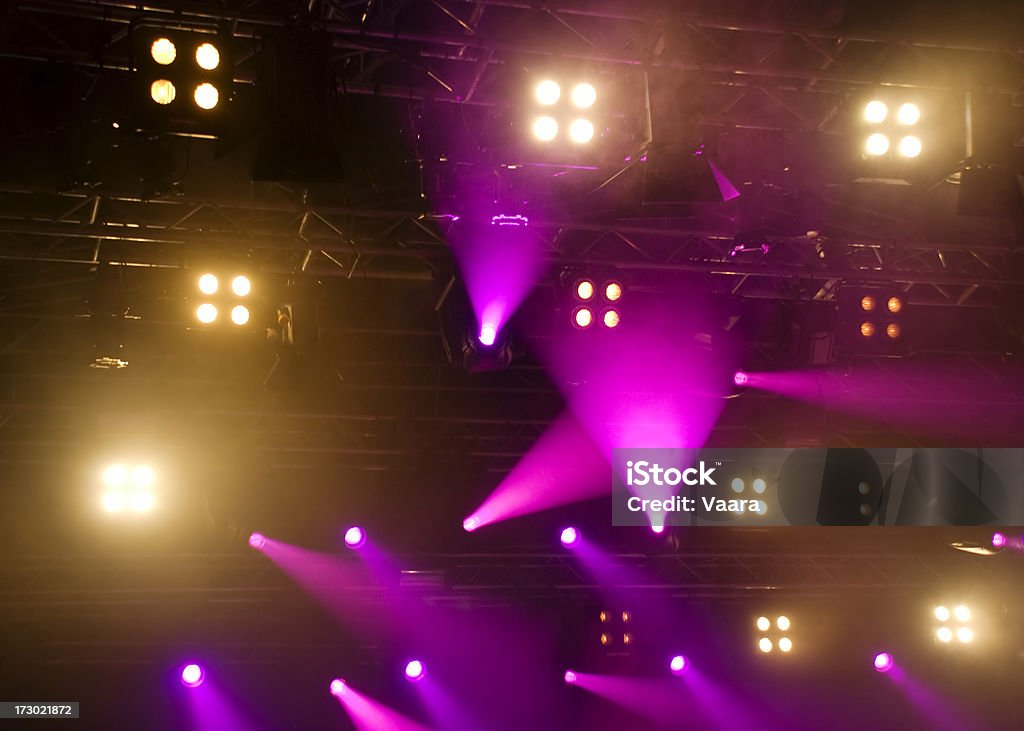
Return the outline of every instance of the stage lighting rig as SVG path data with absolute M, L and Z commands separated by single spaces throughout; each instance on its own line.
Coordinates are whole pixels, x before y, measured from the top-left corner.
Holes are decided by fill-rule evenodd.
M 964 645 L 972 643 L 976 637 L 972 624 L 973 612 L 967 604 L 958 604 L 954 606 L 941 605 L 934 608 L 933 616 L 938 624 L 934 631 L 934 636 L 936 643 L 944 645 Z
M 571 81 L 545 77 L 535 82 L 533 90 L 532 120 L 530 126 L 533 137 L 539 144 L 566 143 L 572 146 L 582 146 L 591 143 L 598 133 L 594 117 L 594 109 L 599 97 L 597 89 L 591 82 L 583 79 Z
M 602 609 L 598 615 L 600 633 L 598 635 L 599 644 L 613 654 L 620 654 L 630 651 L 632 646 L 636 644 L 636 637 L 634 629 L 635 619 L 633 612 L 627 609 L 614 610 Z
M 138 130 L 200 136 L 216 136 L 222 131 L 233 94 L 233 65 L 230 36 L 211 29 L 188 30 L 148 23 L 138 23 L 132 27 L 132 117 Z
M 111 514 L 121 514 L 126 513 L 143 514 L 151 512 L 155 508 L 156 500 L 153 490 L 156 480 L 156 473 L 149 464 L 137 464 L 115 463 L 108 466 L 102 473 L 101 482 L 106 489 L 101 499 L 101 505 L 104 511 Z
M 244 328 L 251 324 L 253 318 L 252 305 L 252 280 L 248 275 L 235 271 L 205 271 L 195 278 L 195 293 L 191 299 L 195 306 L 193 312 L 195 321 L 202 326 L 210 327 L 221 326 L 233 328 Z
M 754 623 L 758 634 L 757 649 L 763 654 L 769 654 L 777 650 L 783 654 L 789 654 L 793 649 L 793 642 L 790 636 L 792 622 L 787 615 L 778 615 L 773 619 L 762 614 Z
M 857 182 L 877 182 L 893 184 L 909 184 L 915 170 L 928 161 L 934 162 L 936 151 L 946 140 L 939 141 L 934 122 L 938 117 L 945 116 L 945 109 L 941 112 L 933 100 L 908 91 L 880 90 L 873 95 L 855 102 L 854 137 L 859 160 Z
M 573 279 L 571 297 L 571 325 L 579 331 L 598 330 L 614 330 L 621 325 L 621 302 L 624 292 L 622 281 L 615 277 L 594 278 L 585 276 Z
M 845 288 L 840 294 L 840 324 L 843 334 L 842 340 L 852 354 L 901 356 L 906 354 L 908 350 L 905 316 L 908 308 L 906 293 L 893 288 L 863 288 Z

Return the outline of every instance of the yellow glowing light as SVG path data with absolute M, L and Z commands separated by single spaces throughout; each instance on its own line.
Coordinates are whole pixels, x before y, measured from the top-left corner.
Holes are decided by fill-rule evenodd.
M 620 315 L 615 309 L 608 309 L 603 315 L 603 323 L 606 328 L 613 329 L 617 327 L 620 323 Z
M 897 115 L 897 120 L 900 124 L 907 125 L 911 125 L 915 124 L 920 120 L 921 114 L 919 107 L 915 104 L 911 103 L 905 103 L 898 108 Z
M 213 295 L 217 290 L 219 286 L 218 278 L 213 274 L 207 273 L 202 275 L 201 275 L 198 281 L 198 286 L 201 293 L 208 295 Z
M 891 313 L 895 314 L 900 312 L 903 306 L 902 300 L 898 297 L 893 296 L 889 298 L 887 302 L 887 308 Z
M 872 337 L 875 333 L 875 327 L 873 323 L 866 321 L 861 323 L 860 328 L 860 332 L 862 336 L 868 338 Z
M 863 297 L 861 301 L 861 306 L 862 310 L 869 312 L 874 310 L 876 306 L 876 299 L 872 296 L 868 295 Z
M 901 329 L 899 323 L 888 323 L 886 327 L 886 334 L 889 338 L 894 340 L 899 338 L 901 334 Z
M 588 280 L 582 280 L 576 284 L 576 294 L 579 299 L 585 301 L 591 299 L 595 292 L 594 284 Z
M 573 121 L 570 126 L 569 133 L 570 138 L 574 143 L 583 144 L 590 142 L 594 136 L 595 130 L 594 126 L 589 120 L 580 118 Z
M 149 465 L 139 465 L 132 471 L 131 480 L 134 486 L 145 487 L 152 485 L 155 480 L 155 472 Z
M 558 102 L 561 95 L 561 89 L 558 83 L 552 80 L 548 79 L 538 83 L 535 89 L 535 96 L 538 103 L 544 106 L 550 106 Z
M 770 621 L 767 617 L 763 616 L 757 619 L 756 623 L 757 629 L 763 632 L 768 631 L 771 625 Z
M 951 615 L 950 611 L 947 607 L 943 606 L 937 606 L 934 611 L 934 615 L 937 620 L 941 622 L 946 622 L 950 619 Z
M 605 288 L 605 295 L 606 299 L 613 302 L 619 300 L 622 295 L 622 288 L 620 284 L 616 282 L 609 282 Z
M 593 323 L 593 314 L 589 308 L 579 308 L 574 315 L 574 323 L 580 328 L 587 328 Z
M 873 156 L 881 156 L 888 152 L 890 144 L 888 137 L 880 133 L 874 133 L 868 137 L 865 147 L 867 154 Z
M 123 493 L 119 491 L 112 491 L 103 495 L 101 503 L 104 511 L 111 513 L 120 512 L 124 510 L 126 503 L 125 497 Z
M 881 123 L 887 117 L 888 111 L 887 106 L 882 102 L 878 100 L 872 100 L 865 106 L 864 117 L 867 122 L 874 124 Z
M 536 118 L 532 126 L 532 131 L 536 139 L 543 142 L 548 142 L 554 139 L 558 133 L 558 123 L 553 117 L 546 116 Z
M 203 43 L 196 49 L 196 62 L 203 70 L 213 70 L 217 68 L 220 62 L 220 57 L 218 49 L 212 44 L 208 43 Z
M 240 326 L 245 325 L 250 319 L 249 309 L 242 305 L 237 305 L 231 309 L 231 319 L 234 324 Z
M 251 290 L 251 283 L 249 279 L 243 275 L 238 275 L 232 281 L 232 290 L 235 295 L 240 297 L 247 296 Z
M 155 80 L 151 85 L 151 97 L 154 102 L 161 105 L 168 105 L 173 101 L 176 95 L 176 89 L 171 81 L 164 79 Z
M 194 96 L 195 103 L 202 109 L 206 110 L 210 110 L 217 106 L 219 99 L 219 93 L 216 87 L 212 84 L 207 82 L 201 84 L 195 89 Z
M 597 94 L 595 87 L 588 83 L 580 83 L 575 86 L 571 93 L 571 98 L 572 102 L 576 107 L 583 108 L 590 108 L 596 102 Z
M 788 617 L 784 616 L 779 616 L 776 621 L 776 625 L 780 631 L 786 631 L 791 627 L 791 623 Z
M 176 57 L 176 48 L 173 42 L 167 38 L 159 38 L 151 44 L 151 57 L 157 64 L 166 65 L 172 64 Z
M 759 650 L 763 653 L 767 653 L 771 652 L 773 648 L 773 644 L 771 640 L 767 637 L 763 637 L 758 641 L 758 646 Z
M 202 324 L 209 324 L 213 322 L 217 319 L 218 313 L 217 309 L 213 304 L 207 303 L 203 303 L 196 309 L 196 317 Z

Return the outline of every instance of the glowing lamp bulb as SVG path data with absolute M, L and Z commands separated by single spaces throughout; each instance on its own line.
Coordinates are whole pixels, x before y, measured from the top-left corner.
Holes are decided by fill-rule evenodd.
M 609 329 L 615 329 L 620 323 L 620 316 L 617 310 L 613 309 L 609 309 L 603 313 L 602 322 L 605 327 Z
M 157 64 L 166 65 L 172 64 L 176 57 L 176 48 L 173 42 L 167 38 L 159 38 L 151 44 L 151 57 Z
M 671 659 L 669 667 L 672 673 L 676 675 L 681 675 L 686 671 L 688 664 L 686 657 L 682 655 L 676 655 Z
M 463 522 L 463 529 L 467 532 L 472 532 L 478 529 L 481 525 L 481 520 L 477 515 L 466 517 Z
M 564 546 L 569 547 L 576 545 L 580 541 L 581 537 L 580 532 L 574 527 L 567 527 L 562 530 L 560 537 L 561 542 Z
M 993 548 L 1001 548 L 1005 546 L 1007 542 L 1007 539 L 1005 535 L 999 532 L 993 534 L 991 541 Z
M 142 513 L 151 512 L 155 505 L 155 499 L 152 493 L 145 491 L 133 493 L 130 500 L 130 505 L 133 512 Z
M 745 372 L 741 371 L 737 371 L 734 375 L 733 381 L 736 386 L 745 386 L 749 381 L 749 375 Z
M 480 343 L 488 347 L 495 344 L 497 332 L 497 328 L 494 324 L 486 323 L 481 326 L 478 338 Z
M 258 550 L 263 548 L 266 544 L 266 540 L 264 536 L 257 532 L 252 532 L 248 540 L 249 545 L 254 548 Z
M 219 102 L 219 91 L 212 83 L 204 82 L 196 87 L 194 94 L 194 100 L 197 106 L 204 110 L 210 110 L 217 106 Z
M 424 664 L 419 660 L 413 660 L 408 662 L 405 668 L 405 678 L 411 682 L 416 682 L 422 679 L 425 675 L 426 669 Z
M 216 293 L 219 285 L 218 279 L 213 273 L 205 273 L 199 277 L 198 283 L 199 291 L 206 295 L 212 295 Z
M 864 115 L 865 121 L 874 124 L 882 123 L 888 115 L 888 110 L 885 104 L 878 100 L 872 100 L 865 106 Z
M 921 114 L 920 109 L 916 104 L 910 103 L 905 103 L 898 108 L 897 115 L 897 121 L 903 125 L 914 125 L 920 120 Z
M 581 118 L 575 120 L 570 124 L 569 133 L 569 137 L 574 143 L 583 144 L 590 142 L 594 138 L 595 129 L 593 123 L 586 119 Z
M 202 684 L 204 677 L 204 672 L 198 664 L 192 663 L 185 666 L 181 672 L 181 681 L 184 686 L 191 688 L 195 688 Z
M 582 280 L 576 284 L 576 296 L 581 300 L 585 301 L 590 299 L 594 296 L 595 290 L 593 282 L 586 280 Z
M 547 116 L 541 116 L 534 120 L 532 127 L 532 131 L 536 139 L 542 142 L 549 142 L 557 136 L 558 132 L 558 123 L 554 118 Z
M 548 79 L 538 83 L 535 89 L 535 97 L 538 103 L 544 106 L 550 106 L 558 102 L 561 95 L 561 89 L 558 83 L 552 80 Z
M 170 81 L 166 79 L 159 79 L 152 82 L 150 89 L 151 99 L 156 103 L 162 105 L 167 105 L 174 101 L 176 94 L 176 90 L 174 84 Z
M 576 310 L 573 317 L 574 323 L 579 329 L 586 329 L 593 323 L 593 312 L 589 309 L 584 307 Z
M 202 303 L 196 310 L 196 317 L 199 322 L 203 324 L 209 324 L 215 321 L 218 315 L 218 312 L 216 306 L 210 303 Z
M 622 298 L 622 286 L 617 282 L 609 282 L 605 288 L 605 296 L 607 300 L 612 302 L 617 301 Z
M 105 512 L 112 513 L 122 512 L 126 504 L 125 495 L 121 492 L 116 490 L 104 494 L 102 501 L 102 506 Z
M 921 154 L 923 147 L 921 140 L 917 137 L 913 136 L 906 136 L 901 139 L 898 145 L 898 151 L 901 156 L 907 158 L 916 158 Z
M 353 526 L 346 530 L 344 537 L 344 541 L 347 547 L 354 549 L 361 547 L 366 542 L 366 533 L 361 527 Z
M 251 290 L 251 282 L 247 276 L 239 275 L 233 278 L 231 286 L 233 292 L 236 296 L 243 297 L 248 295 Z
M 597 95 L 595 87 L 588 83 L 580 83 L 573 88 L 571 94 L 571 102 L 577 107 L 583 109 L 592 107 L 596 101 Z
M 665 526 L 662 524 L 651 524 L 651 531 L 655 534 L 662 534 L 665 530 Z
M 247 324 L 250 318 L 250 313 L 247 307 L 243 305 L 235 305 L 231 311 L 231 319 L 234 324 L 240 326 Z
M 564 674 L 564 682 L 567 684 L 575 684 L 578 679 L 577 674 L 572 670 L 566 670 Z
M 197 63 L 202 69 L 210 71 L 217 68 L 220 61 L 220 57 L 218 49 L 212 43 L 203 43 L 197 49 L 195 54 Z
M 337 677 L 336 679 L 332 680 L 329 687 L 331 695 L 338 697 L 345 695 L 348 689 L 345 681 Z
M 881 156 L 887 153 L 890 145 L 888 137 L 880 133 L 874 133 L 868 137 L 865 147 L 867 154 L 871 156 Z
M 758 630 L 765 632 L 769 630 L 771 625 L 770 621 L 767 617 L 763 616 L 757 619 L 756 624 Z
M 894 662 L 892 655 L 886 652 L 882 652 L 875 655 L 873 662 L 875 670 L 881 673 L 885 673 L 892 669 Z

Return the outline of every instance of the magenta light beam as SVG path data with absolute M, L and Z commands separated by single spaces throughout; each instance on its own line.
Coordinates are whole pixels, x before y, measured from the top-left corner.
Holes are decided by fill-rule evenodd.
M 357 731 L 431 731 L 428 727 L 363 694 L 346 684 L 344 693 L 334 695 L 351 719 Z

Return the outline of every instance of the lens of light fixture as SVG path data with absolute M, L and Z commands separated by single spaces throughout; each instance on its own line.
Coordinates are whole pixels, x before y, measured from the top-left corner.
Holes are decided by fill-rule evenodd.
M 898 151 L 900 156 L 908 158 L 915 158 L 921 154 L 922 146 L 920 139 L 914 136 L 906 136 L 901 139 L 898 146 Z
M 682 655 L 677 655 L 670 659 L 670 671 L 674 674 L 678 675 L 684 673 L 688 664 L 686 657 Z
M 861 323 L 860 328 L 860 332 L 862 336 L 868 338 L 872 337 L 875 333 L 875 328 L 874 324 L 868 321 L 866 321 Z
M 251 281 L 245 275 L 240 275 L 233 278 L 232 283 L 232 290 L 235 295 L 241 297 L 247 296 L 251 290 Z
M 213 295 L 217 290 L 219 286 L 218 278 L 213 273 L 206 273 L 201 275 L 198 281 L 198 286 L 201 293 L 208 295 Z
M 467 532 L 472 532 L 478 529 L 482 522 L 479 516 L 473 515 L 463 520 L 463 529 Z
M 583 144 L 590 142 L 594 135 L 594 126 L 589 120 L 580 118 L 573 121 L 570 126 L 569 133 L 570 138 L 574 143 Z
M 764 493 L 766 489 L 766 483 L 764 479 L 760 478 L 755 478 L 752 484 L 752 488 L 756 494 L 760 494 Z
M 104 484 L 113 487 L 119 487 L 125 484 L 128 479 L 128 471 L 123 465 L 117 464 L 112 464 L 104 472 L 102 477 Z
M 548 142 L 554 139 L 558 133 L 558 124 L 554 118 L 547 116 L 543 116 L 535 119 L 532 126 L 532 131 L 536 139 L 543 142 Z
M 217 68 L 220 61 L 220 57 L 218 49 L 212 43 L 202 43 L 196 50 L 196 62 L 203 70 L 213 70 Z
M 181 682 L 186 686 L 192 688 L 197 687 L 202 684 L 204 677 L 204 673 L 201 667 L 197 664 L 193 663 L 185 666 L 181 673 Z
M 899 338 L 901 334 L 901 329 L 898 323 L 888 323 L 886 327 L 886 334 L 889 338 L 894 340 Z
M 971 613 L 968 607 L 964 605 L 959 605 L 954 609 L 953 614 L 957 621 L 961 622 L 965 622 L 969 621 L 971 617 Z
M 745 481 L 740 478 L 734 478 L 730 484 L 732 490 L 737 493 L 742 493 L 745 488 Z
M 589 308 L 581 307 L 576 310 L 573 317 L 574 322 L 576 326 L 582 329 L 588 328 L 593 323 L 593 313 Z
M 425 664 L 419 660 L 410 660 L 405 667 L 405 677 L 410 681 L 415 682 L 420 680 L 425 676 L 426 670 Z
M 970 628 L 966 627 L 962 627 L 957 630 L 956 636 L 958 641 L 965 644 L 969 643 L 973 640 L 974 636 L 973 632 Z
M 951 615 L 950 611 L 947 607 L 943 606 L 937 606 L 934 611 L 934 615 L 937 620 L 941 622 L 946 622 L 950 619 Z
M 915 104 L 911 103 L 905 103 L 899 107 L 897 114 L 897 120 L 900 124 L 907 125 L 911 125 L 916 124 L 919 120 L 921 115 L 919 107 Z
M 596 101 L 597 92 L 594 86 L 588 83 L 580 83 L 573 88 L 571 94 L 572 103 L 577 107 L 582 108 L 590 108 Z
M 205 82 L 196 87 L 194 94 L 194 98 L 196 105 L 205 110 L 210 110 L 217 106 L 219 99 L 219 93 L 217 88 L 211 83 Z
M 576 286 L 576 295 L 578 299 L 586 301 L 592 298 L 595 292 L 594 284 L 588 280 L 580 280 Z
M 609 329 L 615 329 L 620 323 L 620 316 L 616 309 L 610 309 L 603 312 L 602 321 L 604 326 Z
M 240 326 L 247 324 L 250 318 L 250 314 L 248 308 L 243 305 L 237 305 L 231 309 L 231 319 L 234 324 Z
M 140 513 L 150 512 L 153 508 L 155 504 L 155 499 L 152 493 L 148 491 L 133 492 L 130 498 L 130 506 L 133 512 Z
M 943 643 L 949 643 L 953 638 L 953 631 L 948 627 L 939 627 L 936 632 L 936 636 L 939 641 Z
M 767 617 L 763 616 L 757 619 L 756 624 L 758 630 L 765 632 L 769 630 L 771 625 L 770 621 Z
M 496 341 L 497 331 L 497 327 L 492 323 L 484 323 L 481 327 L 478 335 L 478 339 L 481 344 L 488 347 L 493 346 Z
M 140 465 L 133 470 L 131 476 L 131 480 L 134 485 L 138 487 L 147 487 L 153 484 L 155 477 L 155 473 L 151 467 L 147 465 Z
M 567 684 L 573 684 L 577 682 L 577 675 L 574 671 L 570 670 L 566 670 L 564 674 L 564 682 Z
M 790 627 L 791 623 L 788 617 L 784 616 L 779 616 L 776 621 L 776 625 L 779 630 L 783 631 L 787 631 Z
M 599 640 L 603 646 L 607 646 L 611 641 L 610 635 L 606 633 L 601 633 Z
M 155 80 L 151 85 L 151 97 L 153 101 L 161 105 L 165 105 L 169 104 L 174 100 L 176 93 L 175 87 L 171 81 L 164 79 Z
M 884 103 L 878 100 L 872 100 L 865 106 L 864 117 L 867 122 L 874 124 L 878 124 L 885 120 L 888 112 L 887 107 Z
M 202 324 L 209 324 L 215 321 L 218 315 L 217 307 L 210 303 L 203 303 L 196 309 L 196 317 Z
M 628 623 L 631 619 L 631 614 L 627 611 L 624 610 L 621 615 L 623 623 Z
M 549 106 L 558 102 L 561 94 L 559 83 L 549 79 L 538 83 L 535 89 L 535 96 L 538 103 L 545 106 Z
M 607 611 L 603 610 L 599 613 L 599 618 L 600 622 L 604 623 L 608 621 L 608 615 Z
M 870 312 L 874 310 L 877 304 L 875 298 L 869 295 L 863 297 L 860 304 L 863 311 Z
M 763 653 L 767 653 L 771 652 L 773 648 L 773 644 L 771 640 L 767 637 L 763 637 L 758 641 L 758 646 L 759 650 Z
M 618 301 L 622 295 L 622 288 L 620 284 L 616 282 L 609 282 L 605 287 L 605 298 L 609 301 Z
M 339 678 L 336 678 L 331 681 L 329 688 L 331 695 L 338 697 L 345 695 L 347 693 L 348 687 L 345 681 Z
M 266 545 L 266 541 L 265 537 L 261 534 L 257 532 L 252 532 L 248 540 L 250 546 L 256 549 L 262 549 Z
M 881 652 L 876 655 L 873 661 L 873 665 L 876 670 L 883 673 L 888 672 L 893 667 L 894 661 L 892 655 L 886 652 Z
M 888 152 L 890 143 L 888 137 L 880 133 L 874 133 L 868 137 L 865 147 L 867 154 L 873 156 L 881 156 Z
M 157 64 L 166 65 L 172 64 L 176 57 L 176 48 L 173 42 L 167 38 L 159 38 L 151 44 L 151 57 Z
M 783 637 L 779 639 L 778 646 L 780 651 L 787 653 L 791 651 L 793 647 L 792 641 L 787 637 Z
M 127 501 L 124 494 L 118 490 L 114 490 L 104 494 L 101 501 L 104 511 L 111 513 L 121 512 L 125 509 Z
M 633 637 L 631 633 L 625 633 L 623 636 L 623 645 L 631 645 L 633 641 Z
M 893 296 L 888 299 L 887 304 L 887 308 L 891 313 L 895 314 L 900 312 L 903 306 L 902 300 L 898 297 Z

